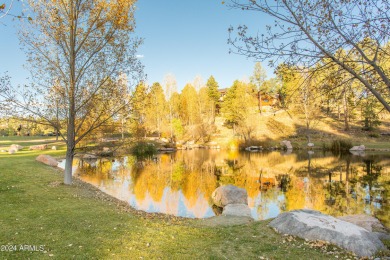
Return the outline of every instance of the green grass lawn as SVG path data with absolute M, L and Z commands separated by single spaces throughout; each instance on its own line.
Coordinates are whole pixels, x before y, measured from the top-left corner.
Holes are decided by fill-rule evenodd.
M 89 185 L 78 180 L 71 186 L 62 185 L 63 175 L 62 171 L 36 162 L 35 157 L 43 151 L 21 151 L 14 155 L 0 154 L 0 259 L 43 259 L 47 258 L 68 259 L 180 259 L 188 258 L 205 259 L 335 259 L 336 254 L 339 259 L 354 258 L 334 246 L 316 247 L 302 240 L 279 235 L 267 226 L 268 221 L 260 221 L 242 225 L 226 227 L 212 227 L 204 225 L 202 220 L 191 220 L 156 214 L 147 214 L 133 210 L 124 203 L 112 198 Z M 48 150 L 44 152 L 59 157 L 63 156 L 64 150 Z M 37 252 L 20 250 L 20 245 L 36 246 Z M 17 247 L 17 251 L 9 251 L 13 246 Z

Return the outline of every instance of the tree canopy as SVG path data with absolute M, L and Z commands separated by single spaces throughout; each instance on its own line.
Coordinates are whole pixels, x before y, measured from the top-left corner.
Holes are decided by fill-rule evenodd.
M 21 93 L 15 88 L 10 87 L 0 94 L 6 97 L 15 107 L 15 112 L 33 114 L 45 120 L 61 133 L 67 145 L 67 150 L 65 170 L 65 184 L 72 184 L 72 163 L 76 145 L 86 136 L 109 120 L 129 104 L 128 95 L 130 82 L 119 82 L 122 75 L 127 75 L 128 80 L 138 80 L 141 74 L 142 67 L 136 57 L 135 52 L 141 41 L 135 37 L 131 37 L 135 27 L 134 15 L 134 1 L 122 0 L 108 1 L 104 0 L 96 1 L 83 0 L 65 1 L 28 0 L 32 19 L 25 23 L 20 35 L 20 39 L 26 50 L 33 82 L 31 86 Z M 59 89 L 52 97 L 59 100 L 61 120 L 65 122 L 62 129 L 52 113 L 53 109 L 47 103 L 52 104 L 55 100 L 41 97 L 51 90 L 54 86 Z
M 282 0 L 267 1 L 245 0 L 230 0 L 230 6 L 239 9 L 263 13 L 268 15 L 275 19 L 273 24 L 267 26 L 262 34 L 253 34 L 248 26 L 240 25 L 236 29 L 230 28 L 230 36 L 229 43 L 233 46 L 232 51 L 261 61 L 268 60 L 274 67 L 282 62 L 291 65 L 296 65 L 302 68 L 311 68 L 320 62 L 323 64 L 317 69 L 327 69 L 335 67 L 348 73 L 349 77 L 358 80 L 390 112 L 389 98 L 390 86 L 389 54 L 390 20 L 388 15 L 390 8 L 388 0 L 370 0 L 366 1 L 356 0 L 341 1 L 329 0 L 300 1 Z

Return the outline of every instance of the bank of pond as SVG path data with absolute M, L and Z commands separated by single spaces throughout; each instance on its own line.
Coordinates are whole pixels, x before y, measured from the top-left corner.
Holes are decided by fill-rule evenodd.
M 148 212 L 156 212 L 191 218 L 206 218 L 221 214 L 212 204 L 211 194 L 219 185 L 232 184 L 246 189 L 248 193 L 248 202 L 252 217 L 256 220 L 272 218 L 283 212 L 303 208 L 315 209 L 329 215 L 338 216 L 364 213 L 379 218 L 386 226 L 390 227 L 389 204 L 390 180 L 390 153 L 367 153 L 362 156 L 348 154 L 335 156 L 330 153 L 319 151 L 302 151 L 289 153 L 278 151 L 256 153 L 219 150 L 184 150 L 166 154 L 158 154 L 146 159 L 139 159 L 131 155 L 114 158 L 96 158 L 74 159 L 74 174 L 84 181 L 117 198 L 126 201 L 134 208 Z M 60 165 L 65 165 L 63 160 Z

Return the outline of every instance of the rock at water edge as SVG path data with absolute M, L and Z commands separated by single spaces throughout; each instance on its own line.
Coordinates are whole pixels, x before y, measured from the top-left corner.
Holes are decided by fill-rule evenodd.
M 292 150 L 293 148 L 290 141 L 284 140 L 281 142 L 281 146 L 286 148 L 288 150 Z
M 359 145 L 361 146 L 353 146 L 352 149 L 351 147 L 349 151 L 365 151 L 365 146 L 363 145 Z
M 383 244 L 376 235 L 363 228 L 353 224 L 313 210 L 295 210 L 289 212 L 283 213 L 270 222 L 269 226 L 275 228 L 277 232 L 291 235 L 310 240 L 320 240 L 329 242 L 354 253 L 361 257 L 369 257 L 374 255 L 377 251 L 385 248 Z
M 248 204 L 248 195 L 246 190 L 242 188 L 237 187 L 233 185 L 225 185 L 219 187 L 212 193 L 212 197 L 214 204 L 220 207 L 224 207 L 229 204 Z
M 223 216 L 232 216 L 247 217 L 251 217 L 251 211 L 247 204 L 229 204 L 225 206 L 222 213 Z

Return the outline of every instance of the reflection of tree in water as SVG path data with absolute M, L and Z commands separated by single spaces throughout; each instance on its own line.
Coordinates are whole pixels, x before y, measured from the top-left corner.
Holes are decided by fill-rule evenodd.
M 390 187 L 390 177 L 388 172 L 386 177 L 388 177 L 381 183 L 383 183 L 382 190 L 383 204 L 382 202 L 381 206 L 376 213 L 376 215 L 389 229 L 390 227 L 390 213 L 389 215 L 390 209 L 390 203 L 389 199 Z
M 78 173 L 80 176 L 85 175 L 93 176 L 96 178 L 103 179 L 101 180 L 113 178 L 112 172 L 111 171 L 112 165 L 112 161 L 104 158 L 105 159 L 83 159 L 79 160 L 79 164 Z
M 214 175 L 215 166 L 212 161 L 199 162 L 199 158 L 188 158 L 188 156 L 169 154 L 162 154 L 158 162 L 152 161 L 150 160 L 143 163 L 142 167 L 137 167 L 133 175 L 134 187 L 134 192 L 137 199 L 144 200 L 147 193 L 149 193 L 153 200 L 157 202 L 161 201 L 165 188 L 170 188 L 173 192 L 181 190 L 182 191 L 190 206 L 194 206 L 200 196 L 202 199 L 203 197 L 208 198 L 216 187 L 216 179 Z
M 85 162 L 79 172 L 88 176 L 96 175 L 96 182 L 100 180 L 122 179 L 131 180 L 132 185 L 128 188 L 135 194 L 136 198 L 142 200 L 148 194 L 156 201 L 160 201 L 165 188 L 169 187 L 171 191 L 182 191 L 186 199 L 186 205 L 195 205 L 199 199 L 209 199 L 213 191 L 218 185 L 233 184 L 246 189 L 253 207 L 261 203 L 258 209 L 260 217 L 267 216 L 270 203 L 276 203 L 282 211 L 303 208 L 312 208 L 333 215 L 359 214 L 365 212 L 375 215 L 389 224 L 389 207 L 386 203 L 390 187 L 389 170 L 390 161 L 388 157 L 382 158 L 367 155 L 363 158 L 349 155 L 341 155 L 337 157 L 318 154 L 310 155 L 282 155 L 278 152 L 251 154 L 230 153 L 222 151 L 194 150 L 171 154 L 159 155 L 157 160 L 151 160 L 137 161 L 134 157 L 130 156 L 125 159 L 117 159 L 115 164 L 105 159 L 89 163 Z M 283 199 L 283 193 L 286 202 L 278 201 L 278 196 Z M 116 172 L 111 172 L 113 166 Z M 366 194 L 368 199 L 365 204 Z
M 362 161 L 366 164 L 365 165 L 364 169 L 366 174 L 361 177 L 360 180 L 362 187 L 368 189 L 368 193 L 365 199 L 367 203 L 370 203 L 374 201 L 381 201 L 382 197 L 380 195 L 380 188 L 378 182 L 378 178 L 381 174 L 382 166 L 376 165 L 373 160 L 368 159 Z
M 378 180 L 381 176 L 381 172 L 383 167 L 376 162 L 373 156 L 366 156 L 363 160 L 358 157 L 345 156 L 341 161 L 345 161 L 338 168 L 334 168 L 328 177 L 328 181 L 323 187 L 326 191 L 326 206 L 324 210 L 325 213 L 333 215 L 339 215 L 360 214 L 364 213 L 376 215 L 377 212 L 381 212 L 386 205 L 383 204 L 385 196 L 384 193 L 387 190 L 380 183 Z
M 278 187 L 282 192 L 286 192 L 291 186 L 291 178 L 289 174 L 281 174 L 276 176 L 276 180 L 279 182 Z
M 281 191 L 277 188 L 275 187 L 270 189 L 265 192 L 261 192 L 261 202 L 258 208 L 257 207 L 257 211 L 259 219 L 266 219 L 269 214 L 269 208 L 271 203 L 273 203 L 277 202 L 276 198 L 280 195 Z M 284 207 L 284 205 L 279 205 L 280 208 L 280 206 Z

